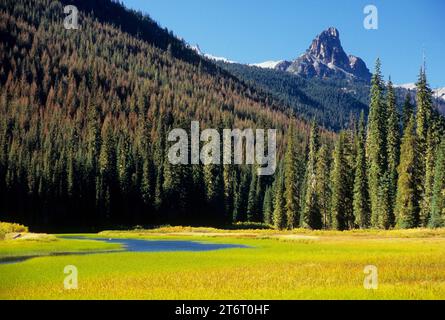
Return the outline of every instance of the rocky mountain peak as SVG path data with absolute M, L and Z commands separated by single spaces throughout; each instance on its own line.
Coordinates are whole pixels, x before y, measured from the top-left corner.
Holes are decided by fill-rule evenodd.
M 339 31 L 335 27 L 330 27 L 319 34 L 312 42 L 306 53 L 301 56 L 290 65 L 287 71 L 301 75 L 310 78 L 314 77 L 325 78 L 335 78 L 348 79 L 353 78 L 365 81 L 370 81 L 371 75 L 363 60 L 355 56 L 346 54 L 341 44 Z
M 332 63 L 332 64 L 344 67 L 346 64 L 350 64 L 348 58 L 342 47 L 340 42 L 339 33 L 337 29 L 331 27 L 320 34 L 313 40 L 311 46 L 307 51 L 307 55 L 308 54 L 312 55 L 326 64 Z

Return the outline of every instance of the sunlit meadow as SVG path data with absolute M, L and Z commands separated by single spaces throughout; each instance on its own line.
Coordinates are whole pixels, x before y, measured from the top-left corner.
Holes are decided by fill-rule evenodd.
M 248 245 L 247 249 L 230 249 L 202 252 L 108 253 L 85 255 L 43 256 L 55 252 L 73 252 L 117 249 L 116 245 L 89 240 L 71 240 L 49 237 L 49 239 L 7 240 L 0 241 L 0 258 L 28 255 L 43 255 L 22 262 L 10 264 L 0 264 L 0 299 L 7 299 L 445 299 L 445 230 L 369 231 L 339 232 L 313 232 L 301 230 L 279 233 L 272 230 L 244 230 L 228 231 L 212 229 L 180 228 L 164 228 L 159 230 L 120 232 L 104 232 L 98 236 L 152 239 L 189 240 L 216 243 L 230 243 Z M 66 265 L 75 265 L 78 270 L 78 290 L 65 290 L 63 282 L 66 276 L 63 271 Z M 375 265 L 378 270 L 378 290 L 368 290 L 364 288 L 364 268 L 368 265 Z

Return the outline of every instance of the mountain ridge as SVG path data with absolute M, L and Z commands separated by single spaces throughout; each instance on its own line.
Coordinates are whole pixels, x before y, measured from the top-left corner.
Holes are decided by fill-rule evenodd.
M 359 57 L 350 54 L 346 54 L 341 44 L 339 31 L 334 27 L 330 27 L 316 36 L 307 50 L 293 61 L 285 60 L 277 60 L 279 61 L 270 60 L 258 63 L 252 63 L 246 65 L 266 69 L 271 69 L 283 71 L 302 76 L 306 78 L 333 79 L 342 79 L 358 81 L 369 83 L 371 79 L 371 74 L 365 62 Z M 203 53 L 197 45 L 189 47 L 202 56 L 214 61 L 229 63 L 238 63 L 229 59 L 222 57 L 217 57 L 210 54 Z
M 281 61 L 289 64 L 285 71 L 303 76 L 307 78 L 312 78 L 316 77 L 322 79 L 331 78 L 350 79 L 363 81 L 369 83 L 371 78 L 371 74 L 364 61 L 359 57 L 352 55 L 347 55 L 341 44 L 339 31 L 334 27 L 330 27 L 319 34 L 312 42 L 309 48 L 294 61 Z M 262 63 L 256 65 L 261 67 Z

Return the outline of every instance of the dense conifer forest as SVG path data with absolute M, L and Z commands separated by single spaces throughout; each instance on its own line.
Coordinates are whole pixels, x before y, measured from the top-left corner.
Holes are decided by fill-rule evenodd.
M 327 79 L 321 80 L 316 78 L 310 79 L 306 79 L 300 76 L 284 71 L 260 68 L 241 64 L 218 62 L 217 64 L 253 87 L 269 93 L 294 112 L 308 121 L 315 119 L 317 124 L 330 130 L 338 131 L 349 127 L 351 123 L 352 118 L 359 118 L 361 111 L 368 113 L 369 84 L 361 81 L 352 81 Z
M 300 117 L 307 121 L 316 120 L 318 125 L 337 132 L 348 128 L 353 124 L 353 120 L 359 118 L 363 110 L 368 117 L 370 98 L 369 94 L 370 88 L 370 83 L 361 80 L 330 78 L 323 79 L 315 78 L 307 78 L 285 71 L 241 64 L 218 61 L 217 65 L 226 70 L 251 86 L 272 96 Z M 411 98 L 411 103 L 416 104 L 414 91 L 395 86 L 394 90 L 398 111 L 402 113 L 403 103 L 407 97 Z M 445 101 L 433 95 L 433 103 L 445 116 Z
M 384 81 L 377 61 L 370 90 L 369 108 L 358 103 L 355 114 L 348 115 L 348 128 L 336 134 L 320 127 L 322 111 L 314 109 L 309 113 L 316 121 L 309 122 L 283 99 L 255 87 L 190 50 L 185 43 L 144 15 L 126 9 L 120 4 L 106 0 L 92 2 L 72 1 L 81 11 L 81 30 L 64 30 L 63 1 L 35 0 L 3 0 L 0 6 L 0 219 L 24 223 L 38 229 L 75 227 L 90 228 L 164 224 L 213 225 L 227 226 L 237 222 L 265 223 L 279 229 L 296 228 L 326 229 L 440 227 L 445 223 L 445 120 L 435 108 L 425 69 L 421 68 L 417 85 L 416 108 L 409 96 L 401 102 L 390 81 Z M 273 128 L 278 130 L 278 167 L 274 176 L 258 176 L 254 165 L 172 165 L 168 160 L 168 132 L 174 128 L 190 129 L 190 121 L 199 121 L 202 128 Z M 336 111 L 333 107 L 325 116 L 331 118 Z M 311 100 L 323 99 L 314 94 Z M 396 107 L 403 104 L 402 112 Z

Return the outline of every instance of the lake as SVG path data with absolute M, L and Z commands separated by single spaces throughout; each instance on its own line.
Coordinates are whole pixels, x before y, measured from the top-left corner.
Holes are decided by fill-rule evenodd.
M 118 239 L 93 237 L 69 236 L 61 236 L 58 238 L 74 240 L 89 240 L 100 241 L 108 243 L 121 244 L 123 249 L 119 250 L 108 250 L 84 252 L 56 252 L 48 254 L 47 256 L 78 255 L 85 255 L 109 253 L 130 252 L 169 252 L 188 251 L 192 252 L 220 250 L 225 249 L 246 248 L 250 248 L 249 246 L 233 244 L 226 244 L 202 242 L 197 241 L 179 240 L 154 240 L 132 239 Z M 0 260 L 0 264 L 18 263 L 29 259 L 43 256 L 41 255 L 34 255 L 36 256 L 16 257 L 10 257 Z

